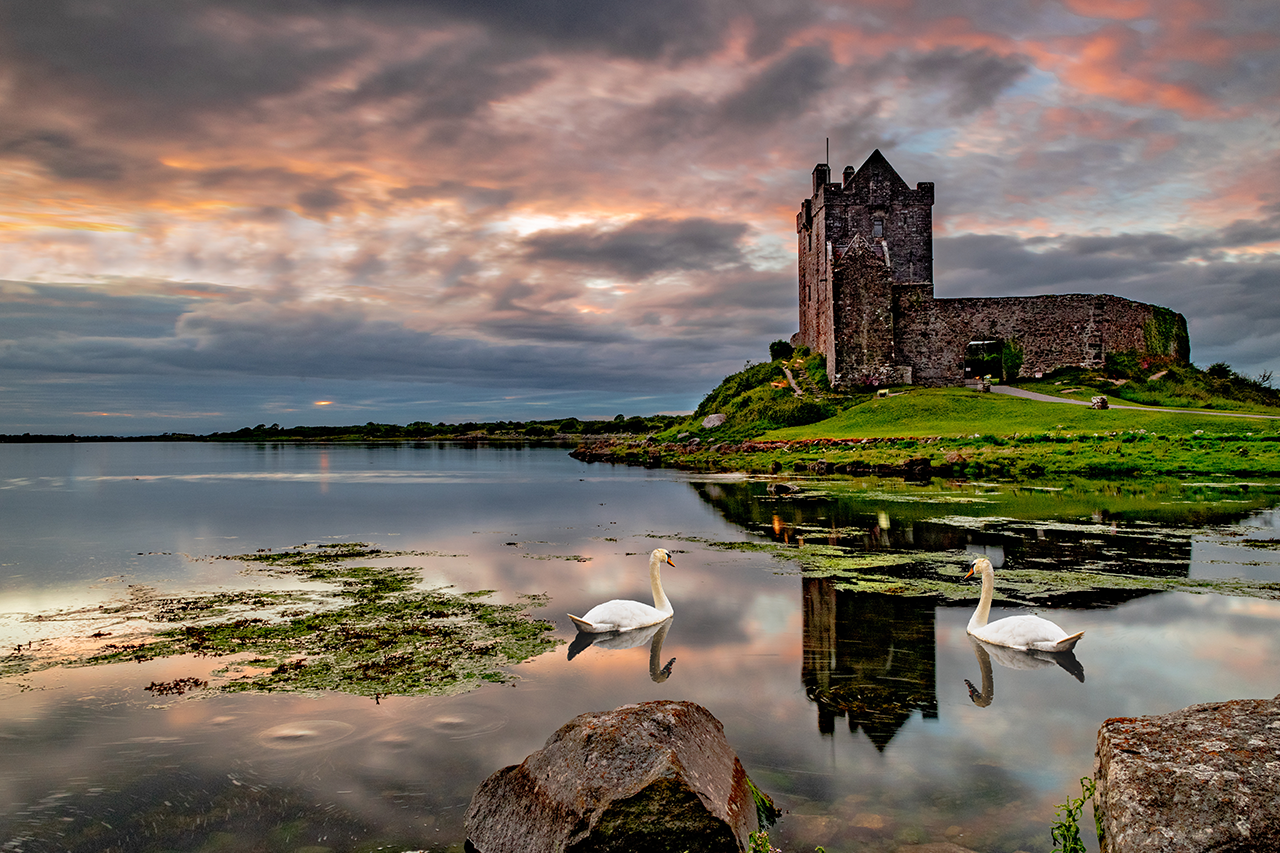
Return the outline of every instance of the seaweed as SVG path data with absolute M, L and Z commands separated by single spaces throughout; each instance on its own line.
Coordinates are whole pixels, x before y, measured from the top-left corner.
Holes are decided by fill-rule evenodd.
M 487 601 L 493 590 L 457 592 L 447 588 L 420 589 L 421 574 L 416 568 L 346 565 L 343 561 L 373 557 L 392 558 L 415 552 L 389 552 L 357 542 L 217 557 L 247 563 L 251 574 L 326 585 L 324 589 L 224 592 L 162 597 L 146 587 L 131 587 L 126 599 L 88 611 L 35 615 L 33 620 L 104 618 L 134 626 L 134 633 L 118 638 L 103 630 L 48 648 L 9 655 L 0 665 L 0 675 L 24 674 L 55 666 L 88 666 L 180 656 L 205 657 L 220 661 L 207 675 L 212 689 L 221 692 L 272 691 L 335 691 L 378 698 L 389 695 L 448 695 L 515 679 L 509 668 L 559 645 L 550 635 L 554 623 L 529 617 L 529 609 L 545 605 L 546 595 L 522 595 L 516 603 L 500 604 Z M 181 682 L 196 690 L 207 679 L 193 678 Z

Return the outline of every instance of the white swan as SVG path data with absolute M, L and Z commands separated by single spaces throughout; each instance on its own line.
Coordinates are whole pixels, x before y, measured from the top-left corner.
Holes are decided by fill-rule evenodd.
M 631 600 L 612 600 L 595 606 L 582 617 L 568 614 L 580 631 L 591 633 L 602 633 L 614 631 L 627 631 L 656 624 L 670 617 L 674 611 L 663 590 L 660 577 L 660 565 L 664 563 L 675 566 L 667 549 L 657 548 L 650 555 L 649 568 L 654 606 Z
M 989 615 L 994 588 L 994 574 L 991 562 L 986 557 L 978 556 L 973 562 L 966 578 L 980 571 L 982 584 L 980 602 L 968 624 L 966 633 L 988 644 L 1014 649 L 1059 652 L 1070 651 L 1083 635 L 1083 631 L 1070 635 L 1054 623 L 1034 615 L 1020 615 L 1004 618 L 988 624 Z

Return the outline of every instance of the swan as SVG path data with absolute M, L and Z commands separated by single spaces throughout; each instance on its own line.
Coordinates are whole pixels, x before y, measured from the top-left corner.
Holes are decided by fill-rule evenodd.
M 988 644 L 1014 649 L 1054 652 L 1066 652 L 1071 650 L 1083 635 L 1083 631 L 1069 635 L 1055 623 L 1033 615 L 1020 615 L 1004 618 L 988 624 L 988 620 L 994 588 L 994 574 L 991 562 L 986 557 L 978 556 L 972 563 L 966 579 L 981 572 L 982 589 L 980 601 L 967 626 L 968 634 Z
M 662 647 L 666 636 L 671 627 L 673 617 L 668 617 L 660 623 L 631 631 L 600 633 L 579 632 L 569 647 L 568 659 L 572 660 L 585 649 L 594 645 L 599 648 L 611 650 L 623 650 L 635 648 L 648 643 L 650 647 L 649 668 L 650 678 L 656 683 L 662 683 L 670 677 L 676 658 L 670 658 L 664 666 L 662 662 Z
M 670 554 L 666 549 L 658 548 L 650 554 L 649 569 L 654 606 L 631 600 L 613 600 L 594 606 L 582 617 L 568 615 L 580 631 L 588 633 L 602 633 L 618 631 L 627 631 L 656 624 L 672 616 L 674 611 L 662 588 L 660 576 L 660 565 L 665 563 L 674 567 Z

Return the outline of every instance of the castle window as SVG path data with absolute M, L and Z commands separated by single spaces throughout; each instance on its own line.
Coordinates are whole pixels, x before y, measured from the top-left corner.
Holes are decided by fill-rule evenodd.
M 884 225 L 884 220 L 881 218 L 875 218 L 873 221 L 872 237 L 883 237 Z

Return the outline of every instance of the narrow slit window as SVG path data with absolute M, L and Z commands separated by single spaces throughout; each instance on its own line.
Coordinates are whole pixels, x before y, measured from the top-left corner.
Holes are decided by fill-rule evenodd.
M 883 237 L 884 227 L 884 220 L 881 218 L 875 218 L 873 221 L 873 227 L 872 236 L 876 238 Z

